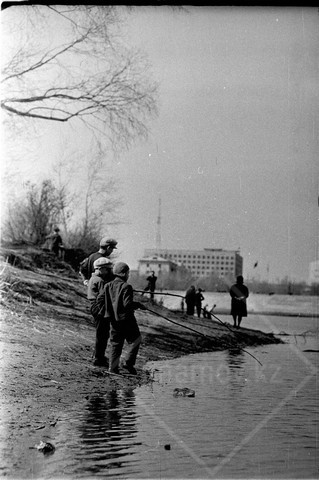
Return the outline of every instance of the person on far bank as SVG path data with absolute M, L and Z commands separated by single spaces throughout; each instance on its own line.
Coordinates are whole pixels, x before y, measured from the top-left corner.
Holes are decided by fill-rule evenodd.
M 212 313 L 214 306 L 209 312 L 208 307 L 209 307 L 208 304 L 206 304 L 203 309 L 203 317 L 209 319 L 211 319 L 211 311 Z
M 83 281 L 83 285 L 88 285 L 88 282 L 94 270 L 94 261 L 99 258 L 104 257 L 108 258 L 112 253 L 114 249 L 117 249 L 117 241 L 111 238 L 103 237 L 100 242 L 100 247 L 98 251 L 93 253 L 81 262 L 80 267 L 80 275 Z
M 114 277 L 112 269 L 113 265 L 111 261 L 105 257 L 101 257 L 94 261 L 94 271 L 88 283 L 87 297 L 90 303 L 90 311 L 94 319 L 96 329 L 95 352 L 93 365 L 108 367 L 108 361 L 105 355 L 105 353 L 109 336 L 110 324 L 108 320 L 104 316 L 103 305 L 99 305 L 97 302 L 97 297 L 103 290 L 106 283 L 114 279 Z
M 202 306 L 202 301 L 206 298 L 202 295 L 202 291 L 204 291 L 200 288 L 199 287 L 196 291 L 196 297 L 195 302 L 196 310 L 198 318 L 200 318 L 201 314 Z
M 189 315 L 194 315 L 194 311 L 196 302 L 196 291 L 195 286 L 191 285 L 187 290 L 185 296 L 186 310 L 186 314 Z
M 154 298 L 154 294 L 153 292 L 155 291 L 157 278 L 154 271 L 151 271 L 151 275 L 149 275 L 146 279 L 148 283 L 143 292 L 142 294 L 143 296 L 144 292 L 151 291 L 150 298 L 152 301 Z
M 246 300 L 249 296 L 249 292 L 248 287 L 244 285 L 244 281 L 243 276 L 239 275 L 237 278 L 236 283 L 232 285 L 229 291 L 231 298 L 231 314 L 233 318 L 235 328 L 239 328 L 243 317 L 247 317 L 247 304 Z
M 129 373 L 133 375 L 137 374 L 135 367 L 136 360 L 141 341 L 141 334 L 133 311 L 139 308 L 145 311 L 145 307 L 142 303 L 133 301 L 133 289 L 131 285 L 127 283 L 130 270 L 128 264 L 121 262 L 117 262 L 113 268 L 114 280 L 106 284 L 102 293 L 98 295 L 98 303 L 103 299 L 105 307 L 104 317 L 110 320 L 110 343 L 109 372 L 119 374 L 120 360 L 125 340 L 128 344 L 125 362 L 121 366 Z

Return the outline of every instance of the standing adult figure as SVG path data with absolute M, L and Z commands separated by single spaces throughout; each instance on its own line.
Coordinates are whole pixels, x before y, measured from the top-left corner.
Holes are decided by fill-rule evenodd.
M 117 241 L 112 238 L 103 237 L 100 241 L 100 247 L 98 251 L 93 253 L 81 262 L 80 267 L 80 274 L 82 278 L 84 285 L 88 285 L 88 282 L 91 276 L 94 271 L 94 262 L 99 258 L 104 257 L 108 258 L 112 253 L 114 249 L 117 249 Z
M 231 297 L 231 314 L 233 318 L 234 322 L 234 327 L 239 328 L 243 317 L 247 317 L 247 305 L 246 300 L 249 296 L 249 292 L 248 287 L 244 285 L 244 281 L 243 276 L 239 275 L 241 276 L 237 276 L 237 280 L 235 284 L 232 285 L 229 292 Z
M 196 291 L 196 297 L 195 302 L 196 310 L 198 318 L 200 318 L 201 314 L 202 306 L 202 301 L 206 298 L 202 295 L 202 291 L 204 291 L 200 288 L 199 287 Z
M 143 293 L 147 291 L 150 291 L 151 293 L 150 297 L 152 301 L 154 298 L 154 293 L 156 286 L 157 276 L 155 276 L 155 272 L 153 271 L 151 271 L 151 275 L 149 275 L 146 279 L 148 283 Z
M 194 315 L 194 311 L 196 302 L 196 291 L 195 286 L 191 285 L 187 290 L 185 296 L 186 307 L 186 311 L 187 315 Z
M 54 227 L 54 232 L 46 237 L 47 240 L 50 240 L 50 250 L 58 257 L 63 256 L 62 253 L 64 246 L 63 248 L 63 243 L 62 238 L 60 234 L 60 230 L 58 227 Z

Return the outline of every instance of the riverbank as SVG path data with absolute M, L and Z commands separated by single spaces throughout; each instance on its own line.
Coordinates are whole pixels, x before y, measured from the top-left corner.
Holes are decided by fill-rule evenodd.
M 262 294 L 250 292 L 247 304 L 248 316 L 253 315 L 282 316 L 312 318 L 319 318 L 319 296 L 301 295 Z M 217 315 L 230 315 L 230 298 L 228 292 L 204 292 L 205 299 L 202 304 L 208 304 L 210 309 L 215 304 L 214 313 Z M 181 298 L 162 295 L 163 305 L 168 308 L 176 311 L 180 310 L 180 304 Z M 186 292 L 178 291 L 173 291 L 174 295 L 184 295 Z M 161 299 L 160 294 L 157 298 Z
M 79 341 L 79 349 L 92 350 L 95 332 L 86 297 L 86 290 L 77 274 L 66 263 L 57 261 L 51 253 L 39 251 L 30 247 L 26 249 L 2 249 L 2 291 L 3 295 L 2 306 L 3 319 L 6 325 L 20 324 L 21 329 L 27 321 L 32 323 L 32 329 L 46 328 L 47 324 L 59 326 L 64 322 L 68 323 L 68 330 L 86 329 L 87 333 L 83 337 L 91 338 L 86 346 Z M 175 312 L 156 303 L 151 303 L 147 297 L 136 294 L 136 300 L 142 301 L 149 310 L 135 312 L 143 337 L 139 359 L 142 368 L 146 361 L 167 358 L 173 358 L 181 355 L 229 348 L 260 345 L 268 343 L 277 343 L 281 341 L 270 334 L 242 327 L 240 331 L 233 329 L 230 324 L 223 324 L 216 319 L 207 319 L 188 316 L 181 312 Z M 68 348 L 67 341 L 63 341 L 64 347 Z
M 40 439 L 48 440 L 54 438 L 54 430 L 66 408 L 91 394 L 103 395 L 113 389 L 133 388 L 152 381 L 152 374 L 143 368 L 148 361 L 175 358 L 187 354 L 246 347 L 282 342 L 273 335 L 244 328 L 233 332 L 231 327 L 214 320 L 200 319 L 172 312 L 166 308 L 152 304 L 145 298 L 137 298 L 158 315 L 147 311 L 137 311 L 136 315 L 143 339 L 137 362 L 138 377 L 115 377 L 109 375 L 105 369 L 92 366 L 92 361 L 95 333 L 86 298 L 86 289 L 75 272 L 67 265 L 54 259 L 50 253 L 42 253 L 30 248 L 26 250 L 2 249 L 1 306 L 1 343 L 0 360 L 2 369 L 1 382 L 1 456 L 5 458 L 12 457 L 12 465 L 20 464 L 22 452 L 38 443 Z M 0 470 L 0 474 L 6 475 L 14 473 Z

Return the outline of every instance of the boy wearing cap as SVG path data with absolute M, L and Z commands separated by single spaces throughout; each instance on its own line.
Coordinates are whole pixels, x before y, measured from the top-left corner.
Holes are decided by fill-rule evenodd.
M 108 366 L 107 358 L 105 356 L 105 352 L 109 335 L 110 324 L 108 319 L 104 318 L 103 314 L 100 314 L 100 310 L 101 306 L 98 305 L 96 301 L 98 295 L 104 288 L 105 283 L 111 281 L 114 277 L 112 270 L 113 265 L 111 261 L 103 256 L 94 261 L 94 271 L 88 283 L 88 288 L 87 297 L 90 302 L 90 310 L 95 322 L 96 330 L 95 355 L 94 365 L 99 366 Z
M 135 363 L 141 341 L 141 334 L 133 311 L 138 308 L 145 309 L 144 305 L 133 300 L 133 289 L 131 285 L 127 283 L 129 275 L 129 267 L 126 263 L 118 262 L 113 267 L 114 280 L 106 284 L 103 291 L 98 297 L 98 301 L 103 297 L 105 308 L 105 318 L 110 319 L 110 364 L 109 371 L 112 373 L 119 373 L 119 364 L 125 339 L 128 344 L 128 349 L 125 363 L 122 366 L 131 374 L 136 375 Z
M 88 285 L 88 282 L 94 270 L 94 261 L 102 257 L 109 257 L 112 253 L 114 249 L 117 249 L 117 243 L 118 243 L 115 239 L 103 237 L 100 242 L 100 247 L 98 251 L 93 253 L 86 258 L 80 265 L 80 274 L 82 278 L 84 285 Z

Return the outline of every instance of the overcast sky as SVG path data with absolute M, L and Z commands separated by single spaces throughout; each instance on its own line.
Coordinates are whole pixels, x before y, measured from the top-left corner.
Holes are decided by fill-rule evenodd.
M 124 25 L 125 41 L 130 45 L 139 46 L 149 57 L 154 79 L 159 82 L 159 117 L 149 124 L 150 134 L 147 142 L 138 141 L 135 146 L 112 162 L 112 172 L 120 181 L 120 192 L 124 202 L 123 215 L 130 222 L 110 232 L 119 240 L 119 257 L 135 268 L 145 249 L 155 247 L 159 198 L 161 198 L 161 248 L 200 249 L 206 248 L 239 249 L 244 259 L 244 276 L 259 276 L 266 279 L 269 264 L 269 279 L 284 278 L 307 280 L 310 262 L 315 260 L 318 243 L 318 180 L 319 176 L 318 147 L 318 84 L 319 16 L 316 8 L 228 7 L 186 7 L 186 11 L 177 11 L 164 7 L 138 7 L 128 14 Z M 258 268 L 252 268 L 258 260 Z
M 308 279 L 309 262 L 315 260 L 318 241 L 318 80 L 319 16 L 316 8 L 187 7 L 187 12 L 174 12 L 166 7 L 140 7 L 129 16 L 126 28 L 127 40 L 147 51 L 152 64 L 154 77 L 160 82 L 159 118 L 151 124 L 150 140 L 130 150 L 117 166 L 117 172 L 125 182 L 123 193 L 127 202 L 131 224 L 123 229 L 120 238 L 123 255 L 132 260 L 142 255 L 144 247 L 155 247 L 159 196 L 162 202 L 161 217 L 161 248 L 201 249 L 208 247 L 240 250 L 244 260 L 244 275 L 266 277 L 269 264 L 269 278 Z M 258 268 L 252 268 L 258 260 Z

